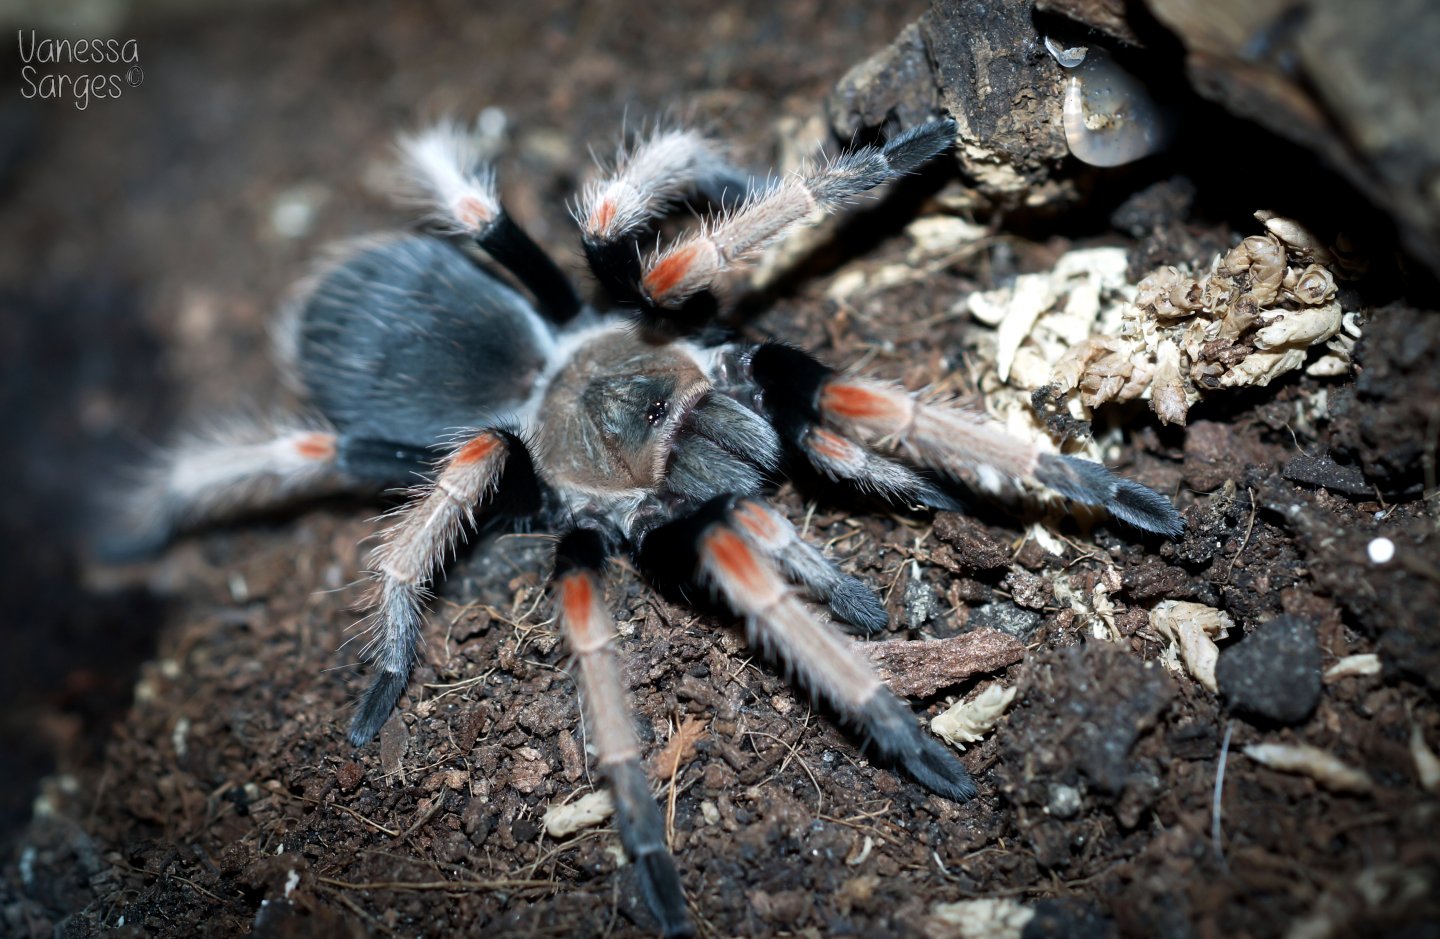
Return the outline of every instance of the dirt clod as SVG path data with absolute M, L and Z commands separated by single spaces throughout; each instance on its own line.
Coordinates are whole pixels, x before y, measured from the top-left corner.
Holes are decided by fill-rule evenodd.
M 1301 617 L 1281 616 L 1263 624 L 1241 642 L 1222 651 L 1216 667 L 1216 676 L 1221 693 L 1236 711 L 1284 724 L 1293 724 L 1304 720 L 1315 708 L 1321 692 L 1321 655 L 1314 625 Z

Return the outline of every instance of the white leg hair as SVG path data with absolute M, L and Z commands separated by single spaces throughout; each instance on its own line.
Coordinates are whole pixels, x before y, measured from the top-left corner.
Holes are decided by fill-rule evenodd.
M 753 546 L 775 561 L 789 579 L 807 589 L 816 599 L 826 603 L 837 616 L 869 633 L 882 629 L 887 621 L 885 608 L 871 588 L 858 579 L 846 574 L 817 548 L 805 541 L 787 518 L 758 499 L 747 499 L 736 503 L 730 514 L 735 530 Z
M 1161 495 L 1094 462 L 1041 451 L 1034 444 L 1014 436 L 982 414 L 942 402 L 925 402 L 895 385 L 858 378 L 832 378 L 821 387 L 817 404 L 821 417 L 828 425 L 877 447 L 897 451 L 921 465 L 953 477 L 974 481 L 988 488 L 999 488 L 1008 478 L 1034 481 L 1080 503 L 1104 507 L 1112 516 L 1138 528 L 1175 538 L 1184 531 L 1184 522 L 1172 504 Z
M 809 425 L 799 433 L 797 444 L 811 464 L 831 479 L 847 481 L 863 491 L 869 491 L 893 500 L 901 500 L 953 511 L 961 507 L 959 503 L 906 465 L 882 457 L 867 448 L 823 427 Z
M 646 226 L 688 195 L 697 191 L 711 197 L 720 197 L 722 189 L 739 181 L 739 175 L 729 162 L 720 144 L 698 131 L 691 129 L 658 129 L 631 150 L 620 154 L 611 173 L 584 185 L 575 213 L 585 237 L 599 241 L 613 241 L 642 232 Z
M 475 510 L 495 492 L 508 455 L 508 446 L 503 436 L 486 430 L 462 443 L 443 462 L 434 483 L 416 489 L 407 503 L 395 515 L 395 524 L 384 533 L 384 542 L 372 553 L 373 583 L 369 603 L 373 608 L 372 637 L 363 654 L 377 667 L 375 675 L 356 712 L 350 728 L 350 740 L 358 747 L 372 738 L 389 715 L 407 683 L 417 652 L 430 580 L 452 551 L 463 526 L 473 523 Z
M 500 200 L 494 169 L 483 162 L 480 136 L 452 121 L 443 121 L 417 134 L 401 137 L 399 143 L 406 187 L 415 200 L 429 209 L 429 223 L 439 234 L 468 235 L 494 260 L 514 274 L 534 296 L 539 311 L 556 322 L 565 322 L 577 315 L 582 304 L 563 272 L 506 212 Z
M 725 273 L 736 266 L 754 259 L 762 250 L 818 216 L 839 210 L 857 195 L 910 172 L 949 146 L 954 140 L 955 124 L 947 120 L 918 126 L 881 146 L 866 146 L 844 154 L 819 167 L 788 176 L 755 193 L 736 210 L 717 217 L 656 255 L 646 264 L 642 286 L 648 300 L 657 307 L 675 307 L 702 290 L 714 290 Z
M 217 423 L 205 432 L 196 432 L 159 451 L 143 471 L 140 484 L 129 497 L 110 549 L 117 555 L 147 551 L 164 543 L 178 530 L 251 510 L 268 508 L 345 489 L 348 481 L 336 470 L 336 436 L 332 428 L 318 420 L 284 416 L 264 420 L 235 418 Z
M 455 121 L 445 120 L 414 134 L 400 137 L 398 147 L 402 157 L 404 193 L 429 211 L 428 219 L 443 231 L 453 234 L 480 235 L 501 213 L 495 173 L 482 159 L 478 136 Z

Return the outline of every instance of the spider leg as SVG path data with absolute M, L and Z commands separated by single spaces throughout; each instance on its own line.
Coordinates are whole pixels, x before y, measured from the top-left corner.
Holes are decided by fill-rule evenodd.
M 845 437 L 806 419 L 796 412 L 782 410 L 773 415 L 775 425 L 780 435 L 802 453 L 810 464 L 830 479 L 848 483 L 863 491 L 872 492 L 889 500 L 921 505 L 947 511 L 957 511 L 963 508 L 960 502 L 928 479 L 902 463 L 887 459 Z
M 713 290 L 726 272 L 754 258 L 764 249 L 819 215 L 837 211 L 857 195 L 909 173 L 949 147 L 955 138 L 956 124 L 948 119 L 913 127 L 880 146 L 866 146 L 851 150 L 819 167 L 788 176 L 755 193 L 738 208 L 706 223 L 702 228 L 678 240 L 646 263 L 641 284 L 646 301 L 656 308 L 675 309 L 700 292 Z
M 666 844 L 664 823 L 640 760 L 640 746 L 632 725 L 622 673 L 614 647 L 613 621 L 603 602 L 601 575 L 608 552 L 605 537 L 593 529 L 577 528 L 565 535 L 557 545 L 553 592 L 559 621 L 577 666 L 577 678 L 586 719 L 596 748 L 598 768 L 610 783 L 615 800 L 618 830 L 627 853 L 635 864 L 645 899 L 666 937 L 689 936 L 693 933 L 676 867 Z
M 897 386 L 872 380 L 839 376 L 800 350 L 771 343 L 757 349 L 751 361 L 753 378 L 762 389 L 772 412 L 789 414 L 789 420 L 803 420 L 875 447 L 896 451 L 918 464 L 954 478 L 973 477 L 990 486 L 1008 478 L 1032 480 L 1080 503 L 1104 507 L 1112 516 L 1139 529 L 1175 538 L 1184 530 L 1184 521 L 1169 500 L 1147 487 L 1117 475 L 1101 464 L 1069 456 L 1047 453 L 1010 434 L 983 415 L 942 402 L 925 402 Z
M 622 152 L 610 174 L 585 184 L 574 214 L 582 229 L 582 245 L 594 275 L 616 303 L 635 304 L 642 301 L 638 288 L 643 270 L 638 240 L 652 230 L 653 222 L 694 194 L 722 204 L 743 198 L 749 186 L 744 176 L 731 165 L 721 145 L 696 129 L 658 129 L 627 152 Z
M 205 434 L 196 434 L 160 452 L 142 472 L 141 482 L 127 500 L 114 532 L 106 538 L 101 550 L 113 559 L 141 556 L 159 548 L 180 529 L 246 511 L 267 508 L 303 498 L 344 490 L 353 480 L 337 466 L 337 434 L 319 419 L 304 420 L 288 416 L 265 421 L 235 420 L 218 424 Z
M 641 550 L 675 556 L 688 545 L 701 580 L 714 588 L 735 611 L 745 617 L 750 640 L 785 664 L 811 693 L 827 701 L 844 720 L 857 726 L 880 757 L 897 765 L 923 786 L 946 798 L 962 802 L 976 796 L 975 785 L 963 763 L 945 746 L 919 727 L 911 710 L 885 686 L 869 663 L 854 652 L 850 641 L 817 617 L 781 575 L 795 568 L 792 541 L 779 523 L 781 517 L 756 499 L 724 497 L 707 504 L 694 514 L 650 533 Z
M 818 549 L 804 540 L 787 518 L 757 498 L 731 501 L 727 511 L 735 529 L 755 548 L 770 558 L 792 582 L 802 585 L 844 622 L 854 625 L 863 633 L 870 634 L 882 630 L 888 619 L 884 606 L 874 591 L 863 581 L 845 573 Z
M 445 233 L 469 236 L 493 259 L 512 273 L 533 295 L 541 311 L 554 323 L 565 323 L 579 313 L 582 304 L 571 283 L 551 258 L 516 224 L 500 202 L 494 170 L 481 163 L 475 138 L 455 123 L 442 122 L 415 135 L 402 137 L 399 144 L 411 185 L 432 211 L 432 218 Z
M 476 508 L 492 500 L 512 459 L 529 459 L 522 442 L 508 433 L 486 429 L 459 445 L 442 463 L 434 482 L 416 489 L 372 555 L 373 583 L 368 605 L 374 608 L 372 628 L 374 635 L 364 654 L 378 668 L 354 715 L 349 732 L 350 742 L 359 747 L 374 737 L 388 717 L 404 689 L 415 661 L 429 584 L 466 524 L 473 525 Z

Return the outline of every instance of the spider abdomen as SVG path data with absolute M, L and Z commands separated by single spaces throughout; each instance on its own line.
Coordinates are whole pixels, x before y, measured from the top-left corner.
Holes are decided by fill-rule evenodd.
M 361 476 L 391 475 L 378 455 L 393 450 L 400 465 L 450 440 L 458 429 L 514 422 L 553 353 L 553 333 L 524 297 L 484 269 L 452 243 L 433 237 L 407 235 L 367 244 L 323 275 L 299 311 L 297 351 L 299 376 L 316 407 L 340 434 L 342 465 L 350 455 L 350 472 Z M 396 465 L 402 480 L 409 472 Z

